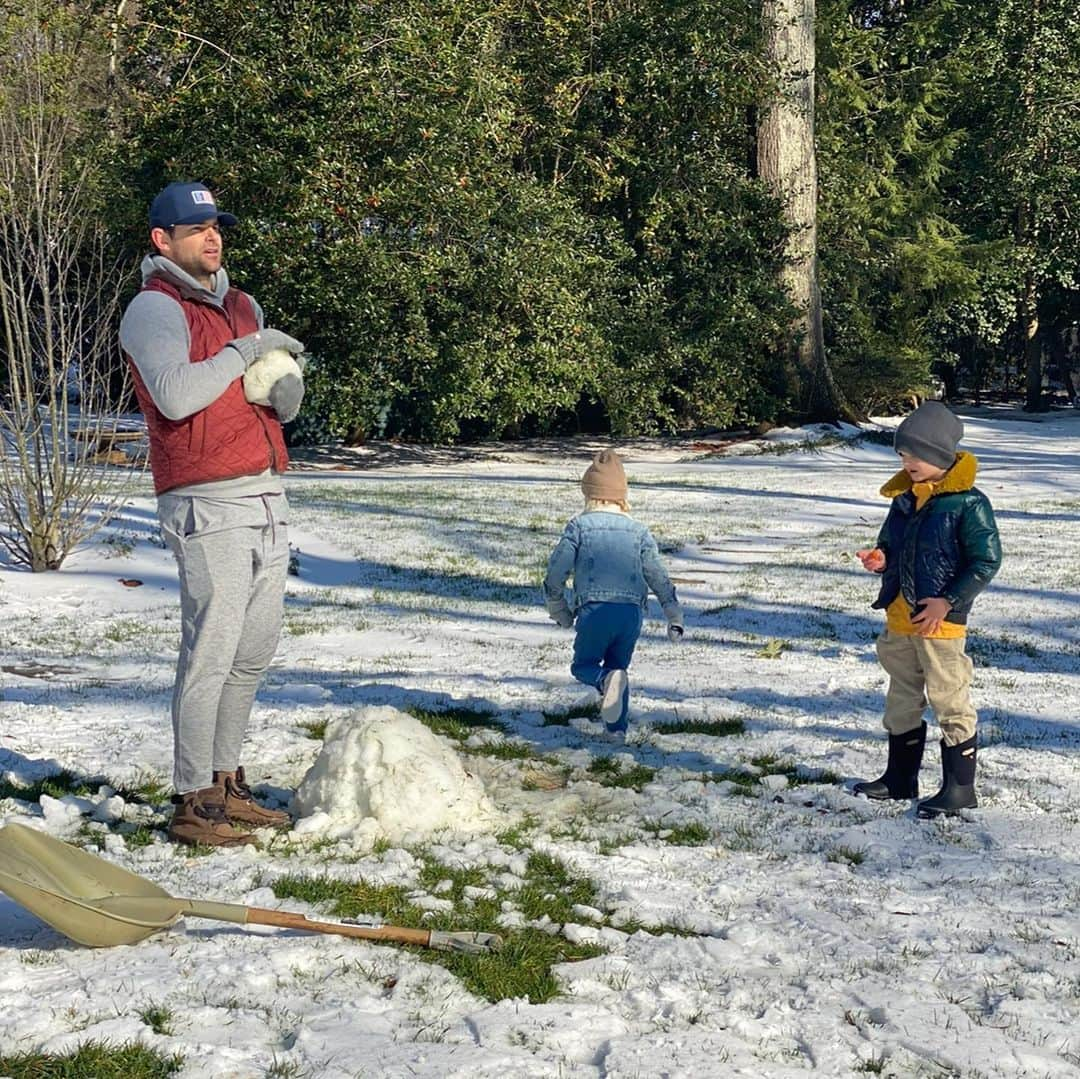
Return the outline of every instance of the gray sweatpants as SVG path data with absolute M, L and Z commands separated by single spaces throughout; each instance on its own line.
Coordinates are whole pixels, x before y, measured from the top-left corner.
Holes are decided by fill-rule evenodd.
M 283 494 L 231 499 L 165 495 L 160 496 L 158 506 L 163 534 L 178 563 L 181 597 L 182 633 L 172 704 L 174 743 L 174 788 L 179 794 L 211 786 L 213 771 L 235 771 L 257 688 L 272 659 L 279 639 L 289 554 L 286 522 L 288 507 Z

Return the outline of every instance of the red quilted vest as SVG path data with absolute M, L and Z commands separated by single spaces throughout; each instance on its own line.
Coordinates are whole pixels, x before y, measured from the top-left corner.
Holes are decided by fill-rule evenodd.
M 236 378 L 219 398 L 202 410 L 180 420 L 170 420 L 157 409 L 134 363 L 128 356 L 138 401 L 147 423 L 151 466 L 156 495 L 176 487 L 258 474 L 269 468 L 281 474 L 289 463 L 281 425 L 273 409 L 246 402 L 242 378 Z M 144 291 L 160 291 L 181 304 L 191 333 L 190 362 L 198 363 L 218 353 L 230 341 L 259 329 L 251 302 L 245 293 L 231 287 L 224 297 L 224 309 L 188 297 L 168 281 L 156 277 L 144 284 Z

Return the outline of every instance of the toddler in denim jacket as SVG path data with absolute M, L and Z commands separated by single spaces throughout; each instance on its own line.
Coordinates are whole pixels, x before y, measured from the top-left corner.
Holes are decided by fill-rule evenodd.
M 668 623 L 668 637 L 675 642 L 683 636 L 683 618 L 674 587 L 662 564 L 656 542 L 647 528 L 629 516 L 628 487 L 621 459 L 613 450 L 598 451 L 580 482 L 586 502 L 584 511 L 569 521 L 549 560 L 544 586 L 547 612 L 562 627 L 577 626 L 571 672 L 578 681 L 596 688 L 601 693 L 601 716 L 609 733 L 624 733 L 628 725 L 629 686 L 627 670 L 640 633 L 649 590 L 656 594 Z M 573 576 L 572 605 L 566 601 L 565 584 Z

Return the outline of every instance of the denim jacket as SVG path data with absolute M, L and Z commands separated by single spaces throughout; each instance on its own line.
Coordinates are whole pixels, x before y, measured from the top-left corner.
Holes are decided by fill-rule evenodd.
M 669 622 L 682 625 L 682 615 L 672 583 L 662 564 L 656 542 L 647 528 L 628 515 L 604 510 L 586 511 L 570 520 L 550 557 L 544 585 L 548 613 L 558 622 L 572 611 L 575 615 L 584 604 L 595 602 L 634 603 L 646 607 L 649 589 L 655 593 Z M 564 589 L 567 579 L 573 575 L 573 605 L 568 605 Z

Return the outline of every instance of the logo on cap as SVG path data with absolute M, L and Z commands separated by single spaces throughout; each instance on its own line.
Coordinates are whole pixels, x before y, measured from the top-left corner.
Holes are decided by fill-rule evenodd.
M 207 205 L 212 207 L 216 205 L 210 192 L 206 190 L 197 190 L 191 191 L 191 196 L 194 203 L 200 205 Z

